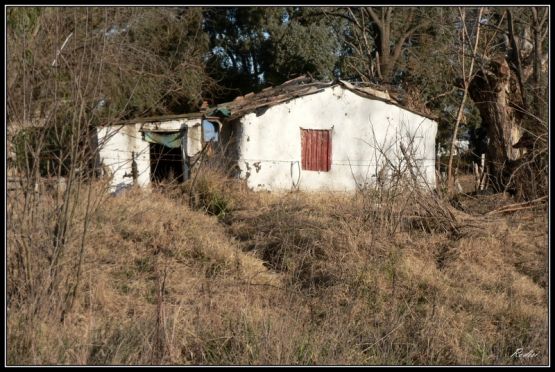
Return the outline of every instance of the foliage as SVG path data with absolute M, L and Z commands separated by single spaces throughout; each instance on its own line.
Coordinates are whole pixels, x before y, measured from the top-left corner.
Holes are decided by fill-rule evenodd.
M 87 89 L 86 104 L 87 115 L 96 117 L 98 121 L 116 116 L 122 118 L 139 115 L 172 113 L 195 110 L 202 102 L 202 95 L 217 87 L 204 71 L 204 59 L 208 46 L 208 39 L 202 31 L 202 11 L 198 8 L 183 9 L 171 8 L 37 8 L 10 8 L 8 19 L 8 70 L 9 114 L 20 119 L 34 117 L 36 110 L 46 110 L 41 106 L 52 106 L 52 102 L 58 103 L 58 109 L 70 108 L 73 98 L 72 75 L 77 73 Z M 92 69 L 98 71 L 98 76 L 91 76 Z
M 115 34 L 110 41 L 113 47 L 119 49 L 115 59 L 109 62 L 110 67 L 107 72 L 106 80 L 116 79 L 119 84 L 109 84 L 104 95 L 113 98 L 115 108 L 122 108 L 130 96 L 129 106 L 137 113 L 162 114 L 194 111 L 200 107 L 203 95 L 215 88 L 215 83 L 204 73 L 204 58 L 208 49 L 208 36 L 202 32 L 202 10 L 198 8 L 127 8 L 119 21 L 110 27 L 110 32 Z M 125 60 L 125 66 L 120 65 Z
M 269 84 L 277 85 L 294 76 L 308 73 L 319 79 L 332 79 L 337 62 L 340 39 L 333 29 L 331 24 L 310 8 L 289 7 L 285 8 L 232 7 L 230 8 L 212 8 L 205 11 L 205 30 L 210 37 L 211 53 L 208 62 L 212 75 L 231 91 L 220 97 L 223 101 L 233 99 L 235 95 L 257 90 Z
M 319 10 L 310 8 L 286 8 L 281 19 L 287 19 L 280 24 L 274 24 L 269 28 L 270 36 L 270 46 L 265 62 L 269 83 L 276 84 L 299 74 L 299 72 L 307 73 L 320 80 L 331 80 L 334 76 L 339 56 L 341 41 L 341 36 L 335 32 L 336 23 L 319 16 Z

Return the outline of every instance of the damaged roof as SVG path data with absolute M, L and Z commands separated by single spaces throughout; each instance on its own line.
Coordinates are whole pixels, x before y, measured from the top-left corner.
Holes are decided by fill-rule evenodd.
M 257 93 L 252 92 L 242 96 L 238 96 L 232 102 L 223 103 L 204 111 L 181 114 L 129 119 L 105 125 L 115 125 L 156 122 L 160 123 L 178 119 L 205 119 L 214 120 L 222 117 L 228 122 L 260 109 L 265 109 L 301 97 L 321 92 L 330 87 L 339 85 L 358 95 L 369 99 L 378 100 L 397 106 L 421 116 L 436 120 L 431 112 L 421 105 L 416 104 L 405 99 L 403 93 L 391 86 L 387 89 L 382 86 L 377 86 L 372 84 L 352 83 L 342 80 L 324 82 L 315 80 L 311 77 L 303 75 L 288 81 L 278 86 L 268 87 Z
M 312 77 L 301 76 L 274 87 L 268 87 L 257 93 L 250 93 L 243 96 L 239 96 L 230 102 L 220 104 L 209 111 L 211 115 L 225 116 L 227 120 L 233 120 L 260 109 L 265 109 L 296 98 L 318 93 L 329 87 L 339 85 L 360 96 L 371 99 L 378 100 L 395 105 L 424 117 L 433 118 L 430 112 L 425 113 L 415 107 L 411 107 L 403 102 L 402 94 L 398 92 L 394 92 L 366 84 L 356 84 L 341 80 L 327 82 L 315 81 Z
M 103 125 L 121 125 L 143 123 L 161 123 L 175 120 L 179 120 L 183 119 L 187 120 L 198 119 L 205 119 L 216 120 L 220 118 L 218 116 L 214 116 L 208 115 L 204 112 L 195 112 L 189 113 L 168 115 L 164 115 L 145 117 L 137 117 L 135 118 L 122 120 L 110 123 Z

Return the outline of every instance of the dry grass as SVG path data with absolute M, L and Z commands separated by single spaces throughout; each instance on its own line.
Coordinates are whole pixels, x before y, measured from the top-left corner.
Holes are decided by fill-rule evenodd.
M 427 223 L 414 223 L 415 216 L 427 220 L 408 195 L 394 206 L 375 203 L 375 194 L 335 195 L 293 193 L 275 194 L 249 192 L 236 183 L 229 184 L 213 174 L 209 178 L 196 180 L 201 187 L 193 204 L 190 189 L 165 194 L 134 191 L 107 200 L 92 214 L 81 283 L 74 307 L 62 323 L 56 315 L 40 308 L 33 314 L 25 297 L 12 296 L 9 300 L 8 325 L 8 364 L 367 364 L 408 365 L 461 364 L 544 364 L 548 363 L 547 256 L 547 214 L 543 211 L 522 211 L 515 215 L 490 217 L 483 228 L 456 235 Z M 225 201 L 226 208 L 204 214 L 214 195 Z M 38 232 L 21 226 L 20 235 L 41 233 L 46 244 L 49 231 L 47 220 Z M 18 275 L 8 270 L 8 293 L 16 293 Z M 517 348 L 538 353 L 534 358 L 510 358 Z M 8 261 L 19 242 L 14 234 L 8 236 Z M 41 260 L 41 245 L 29 246 L 38 264 Z

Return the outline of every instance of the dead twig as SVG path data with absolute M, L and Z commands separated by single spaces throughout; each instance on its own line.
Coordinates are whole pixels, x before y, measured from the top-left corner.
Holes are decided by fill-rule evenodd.
M 543 204 L 543 202 L 547 200 L 548 196 L 544 196 L 531 201 L 520 203 L 510 204 L 486 213 L 485 215 L 490 215 L 500 213 L 504 213 L 513 212 L 521 210 L 533 208 L 539 206 Z

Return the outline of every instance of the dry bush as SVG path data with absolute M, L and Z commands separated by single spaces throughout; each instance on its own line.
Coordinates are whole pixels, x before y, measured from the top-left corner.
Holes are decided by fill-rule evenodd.
M 273 364 L 371 364 L 408 365 L 461 364 L 547 364 L 547 318 L 546 215 L 526 209 L 517 215 L 492 217 L 474 233 L 453 234 L 447 229 L 423 227 L 407 218 L 430 204 L 410 202 L 409 193 L 380 206 L 382 211 L 390 210 L 389 219 L 366 209 L 375 204 L 373 194 L 254 193 L 238 188 L 227 188 L 227 196 L 235 201 L 233 210 L 223 219 L 190 209 L 188 198 L 132 189 L 104 200 L 91 216 L 83 266 L 83 281 L 77 292 L 75 304 L 62 323 L 54 313 L 32 317 L 25 296 L 11 301 L 8 316 L 8 362 L 24 364 L 213 364 L 236 365 Z M 520 347 L 539 353 L 535 359 L 518 359 L 509 357 Z M 8 293 L 14 293 L 23 278 L 9 273 Z M 39 258 L 40 244 L 30 244 L 31 254 Z M 395 229 L 387 224 L 392 221 L 400 221 Z M 225 184 L 214 175 L 214 184 Z M 9 243 L 18 244 L 13 234 Z M 458 217 L 459 228 L 464 220 Z
M 279 276 L 268 272 L 259 260 L 236 249 L 211 217 L 190 211 L 186 205 L 181 205 L 155 192 L 146 194 L 138 190 L 129 190 L 119 197 L 108 198 L 92 215 L 83 264 L 83 285 L 79 287 L 73 309 L 62 322 L 48 306 L 32 307 L 33 297 L 15 296 L 23 280 L 13 271 L 9 271 L 8 355 L 10 363 L 21 364 L 66 363 L 89 364 L 165 363 L 169 347 L 165 339 L 161 360 L 155 349 L 156 339 L 160 333 L 160 313 L 173 315 L 175 309 L 196 305 L 197 296 L 207 290 L 211 297 L 213 290 L 207 287 L 214 285 L 219 291 L 229 285 L 248 288 L 255 286 L 273 288 L 279 284 Z M 44 264 L 41 244 L 34 244 L 28 247 L 38 269 Z M 16 234 L 9 236 L 9 262 L 14 262 L 11 254 L 18 251 Z M 41 304 L 57 305 L 58 298 L 51 298 Z M 82 218 L 84 211 L 76 211 L 75 220 Z M 171 318 L 163 315 L 164 329 Z M 74 260 L 70 254 L 74 249 L 68 248 L 68 260 Z M 46 283 L 36 283 L 40 290 Z M 162 300 L 158 294 L 163 286 Z
M 512 172 L 507 183 L 506 189 L 514 189 L 515 200 L 526 201 L 534 200 L 549 194 L 549 183 L 548 148 L 547 144 L 538 144 L 522 157 L 512 164 Z
M 545 282 L 535 278 L 539 272 L 524 272 L 516 257 L 526 254 L 536 266 L 545 268 L 546 246 L 540 238 L 546 234 L 542 229 L 535 246 L 516 244 L 531 227 L 546 224 L 540 221 L 520 231 L 504 219 L 485 219 L 462 213 L 452 220 L 460 233 L 455 235 L 446 226 L 441 214 L 452 209 L 432 210 L 430 205 L 444 206 L 439 201 L 429 200 L 410 203 L 406 195 L 391 199 L 391 204 L 376 205 L 377 195 L 360 194 L 349 196 L 313 195 L 292 193 L 270 198 L 259 198 L 257 210 L 234 215 L 228 230 L 242 241 L 243 249 L 255 252 L 271 268 L 286 274 L 288 287 L 305 298 L 309 298 L 310 322 L 321 329 L 314 335 L 312 346 L 318 344 L 321 352 L 314 355 L 315 363 L 341 363 L 345 361 L 366 364 L 496 364 L 546 363 L 547 359 L 547 302 Z M 534 360 L 520 360 L 510 357 L 519 347 L 534 349 L 540 355 Z M 405 217 L 419 213 L 437 217 L 434 225 L 415 224 Z M 365 205 L 374 205 L 389 213 L 389 220 L 377 211 L 365 210 Z M 392 229 L 391 222 L 397 222 L 398 228 Z
M 191 178 L 186 182 L 175 190 L 174 196 L 185 199 L 193 209 L 198 209 L 215 216 L 224 219 L 233 211 L 242 200 L 246 187 L 242 182 L 232 178 L 234 172 L 234 168 L 231 161 L 225 155 L 225 148 L 229 145 L 218 144 L 216 153 L 210 156 L 203 150 L 195 162 L 193 169 Z

